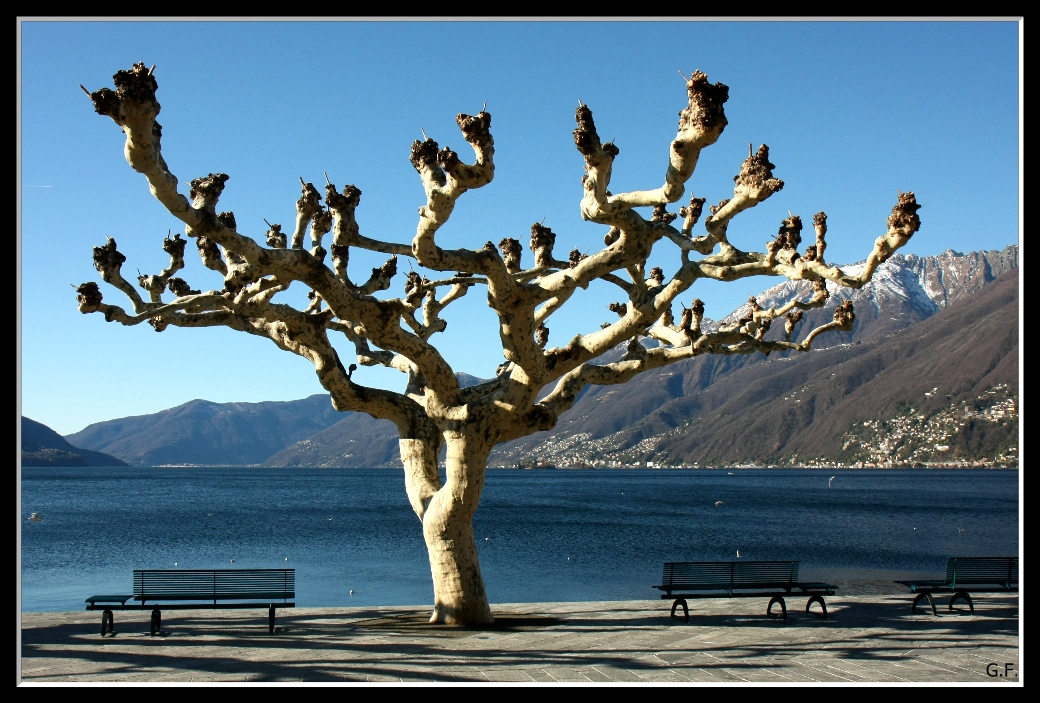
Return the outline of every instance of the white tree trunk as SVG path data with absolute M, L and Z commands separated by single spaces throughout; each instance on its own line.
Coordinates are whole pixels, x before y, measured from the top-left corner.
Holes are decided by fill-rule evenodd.
M 429 622 L 453 625 L 476 625 L 494 623 L 481 573 L 472 521 L 481 494 L 490 447 L 482 437 L 467 436 L 461 433 L 449 432 L 445 434 L 447 446 L 447 482 L 431 499 L 422 517 L 424 535 L 429 555 L 434 591 L 434 609 Z

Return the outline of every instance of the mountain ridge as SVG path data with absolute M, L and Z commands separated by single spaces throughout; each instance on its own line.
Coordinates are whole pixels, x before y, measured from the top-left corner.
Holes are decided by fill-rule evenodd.
M 316 394 L 296 401 L 267 401 L 256 403 L 218 403 L 196 399 L 159 413 L 118 419 L 93 424 L 67 437 L 70 442 L 113 454 L 135 465 L 257 465 L 284 447 L 286 443 L 304 439 L 342 419 L 342 414 L 335 410 L 326 394 Z
M 974 300 L 963 300 L 949 308 L 950 315 L 935 317 L 880 339 L 830 346 L 802 355 L 773 358 L 733 371 L 707 387 L 669 400 L 642 420 L 609 435 L 595 437 L 582 426 L 553 438 L 561 447 L 524 447 L 521 451 L 528 456 L 542 454 L 552 462 L 575 447 L 627 465 L 649 461 L 667 464 L 734 464 L 754 461 L 765 464 L 802 465 L 829 457 L 833 462 L 855 463 L 839 439 L 858 421 L 890 418 L 902 405 L 915 406 L 918 413 L 935 414 L 998 386 L 1009 387 L 1017 397 L 1018 350 L 1017 329 L 1017 276 L 1004 276 Z M 1005 425 L 980 451 L 993 456 L 994 443 L 1017 442 L 1017 421 Z M 917 455 L 916 462 L 962 459 L 956 452 L 944 457 Z M 628 401 L 621 392 L 609 402 L 623 406 Z M 959 317 L 973 318 L 966 330 Z M 936 353 L 948 360 L 935 364 Z

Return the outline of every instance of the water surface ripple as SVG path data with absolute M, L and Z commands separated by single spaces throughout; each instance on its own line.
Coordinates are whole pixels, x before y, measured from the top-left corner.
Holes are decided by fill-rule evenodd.
M 669 470 L 490 470 L 474 525 L 490 602 L 654 599 L 663 561 L 709 560 L 750 559 L 799 559 L 804 571 L 834 569 L 940 572 L 946 556 L 1017 555 L 1019 476 L 1016 470 Z M 100 469 L 22 468 L 21 565 L 22 611 L 79 611 L 90 594 L 130 592 L 133 568 L 295 567 L 299 607 L 432 604 L 429 567 L 419 521 L 408 505 L 401 471 L 380 469 L 139 468 Z M 30 512 L 39 512 L 43 522 L 27 522 Z

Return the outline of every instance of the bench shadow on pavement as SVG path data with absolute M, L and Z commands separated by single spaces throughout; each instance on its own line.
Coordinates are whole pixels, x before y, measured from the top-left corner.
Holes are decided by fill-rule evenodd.
M 606 611 L 591 608 L 544 614 L 522 611 L 523 604 L 496 615 L 496 624 L 478 628 L 452 628 L 428 623 L 429 610 L 353 610 L 343 613 L 280 612 L 275 634 L 267 634 L 266 618 L 231 617 L 206 611 L 181 611 L 164 622 L 164 636 L 149 637 L 147 614 L 116 622 L 116 637 L 100 638 L 100 623 L 70 623 L 22 630 L 22 659 L 29 662 L 36 657 L 61 660 L 66 680 L 82 669 L 85 680 L 147 679 L 149 671 L 159 672 L 164 680 L 184 680 L 201 672 L 208 678 L 251 681 L 485 680 L 479 670 L 560 667 L 601 667 L 637 671 L 680 666 L 768 669 L 791 657 L 815 651 L 842 658 L 882 662 L 901 658 L 909 648 L 941 640 L 943 648 L 976 651 L 980 643 L 1001 646 L 1011 636 L 1018 645 L 1018 597 L 979 598 L 974 617 L 965 608 L 947 612 L 944 601 L 939 617 L 920 611 L 911 615 L 909 598 L 831 603 L 828 620 L 791 608 L 786 623 L 744 603 L 725 608 L 691 608 L 689 624 L 669 617 L 668 604 L 662 603 L 660 611 L 637 606 Z M 656 656 L 662 649 L 654 638 L 668 638 L 667 663 Z M 60 677 L 51 668 L 46 675 L 25 677 L 28 681 Z M 626 646 L 626 634 L 633 634 L 631 646 Z

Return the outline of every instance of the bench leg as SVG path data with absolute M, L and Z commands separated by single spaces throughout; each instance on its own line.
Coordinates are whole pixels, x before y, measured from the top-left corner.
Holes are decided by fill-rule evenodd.
M 954 601 L 959 598 L 964 600 L 968 603 L 970 612 L 973 616 L 974 612 L 972 599 L 967 591 L 957 591 L 950 599 L 948 609 L 952 612 Z
M 161 611 L 157 608 L 152 610 L 151 618 L 150 633 L 152 636 L 161 634 Z
M 926 599 L 931 607 L 933 615 L 937 616 L 937 613 L 933 597 L 930 593 L 919 593 L 915 599 L 912 604 L 912 613 L 916 612 L 916 606 L 922 599 Z
M 114 619 L 112 610 L 106 608 L 103 612 L 102 618 L 101 635 L 103 638 L 108 633 L 114 633 Z
M 771 609 L 775 603 L 779 603 L 782 610 L 781 618 L 786 621 L 787 617 L 787 610 L 785 601 L 783 597 L 779 596 L 775 596 L 771 598 L 767 607 L 767 616 L 771 614 Z
M 675 613 L 678 606 L 681 605 L 684 613 L 685 622 L 689 622 L 689 618 L 688 609 L 687 603 L 685 599 L 676 599 L 671 609 L 671 619 L 676 617 Z
M 805 611 L 807 615 L 810 614 L 810 608 L 813 602 L 819 602 L 822 610 L 823 618 L 826 619 L 828 615 L 826 605 L 823 597 L 819 595 L 814 595 L 808 599 Z
M 276 609 L 274 605 L 269 606 L 269 633 L 273 634 L 275 625 L 275 617 Z

